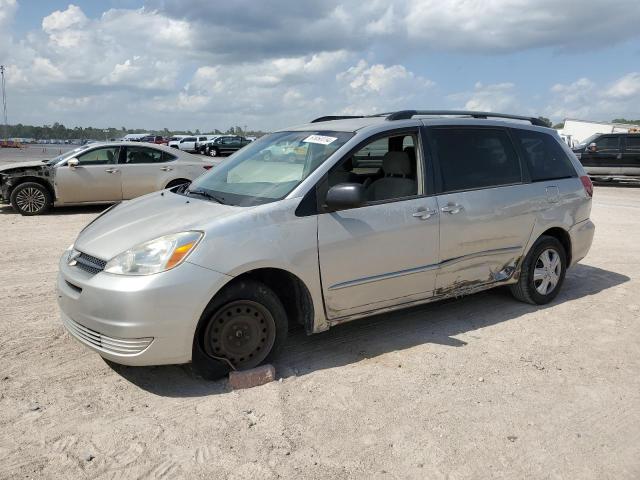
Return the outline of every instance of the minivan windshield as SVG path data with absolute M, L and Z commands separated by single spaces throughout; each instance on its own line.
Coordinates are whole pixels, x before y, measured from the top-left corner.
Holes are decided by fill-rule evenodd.
M 240 206 L 250 206 L 272 202 L 283 198 L 287 195 L 330 156 L 354 135 L 349 132 L 323 131 L 285 131 L 267 135 L 241 149 L 226 161 L 194 181 L 183 194 L 193 195 L 221 203 Z

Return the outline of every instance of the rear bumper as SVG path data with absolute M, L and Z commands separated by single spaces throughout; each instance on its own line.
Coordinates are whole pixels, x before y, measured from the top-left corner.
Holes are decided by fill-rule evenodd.
M 201 314 L 212 297 L 231 278 L 224 275 L 187 262 L 171 270 L 159 274 L 144 276 L 124 276 L 107 274 L 102 272 L 94 275 L 67 264 L 67 251 L 60 260 L 57 287 L 57 295 L 63 324 L 69 333 L 79 341 L 105 358 L 124 365 L 154 365 L 187 363 L 191 361 L 193 337 Z
M 585 221 L 575 224 L 569 231 L 571 242 L 572 257 L 571 264 L 572 265 L 576 264 L 586 256 L 591 247 L 595 231 L 595 226 L 591 220 L 587 219 Z

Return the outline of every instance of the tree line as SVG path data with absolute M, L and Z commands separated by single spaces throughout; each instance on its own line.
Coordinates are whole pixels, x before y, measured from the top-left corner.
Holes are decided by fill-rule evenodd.
M 75 140 L 100 140 L 121 138 L 130 133 L 148 133 L 168 137 L 179 134 L 195 135 L 204 134 L 229 134 L 249 136 L 262 136 L 264 132 L 256 130 L 251 130 L 238 126 L 233 126 L 224 131 L 217 129 L 207 132 L 202 132 L 198 129 L 194 130 L 171 130 L 164 128 L 160 130 L 146 129 L 133 129 L 124 127 L 118 128 L 77 127 L 69 128 L 55 121 L 53 125 L 38 126 L 18 124 L 0 127 L 0 135 L 9 138 L 32 138 L 37 140 L 46 139 Z

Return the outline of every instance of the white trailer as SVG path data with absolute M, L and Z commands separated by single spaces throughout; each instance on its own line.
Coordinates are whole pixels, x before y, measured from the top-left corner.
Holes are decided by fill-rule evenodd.
M 564 138 L 568 138 L 567 142 L 572 146 L 579 144 L 591 136 L 600 133 L 627 132 L 633 128 L 637 128 L 637 125 L 600 122 L 572 119 L 566 119 L 564 123 L 564 128 L 558 130 L 558 133 Z

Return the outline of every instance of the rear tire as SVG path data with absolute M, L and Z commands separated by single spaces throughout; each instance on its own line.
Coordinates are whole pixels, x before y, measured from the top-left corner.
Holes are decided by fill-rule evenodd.
M 541 305 L 551 302 L 557 295 L 564 281 L 566 270 L 566 253 L 564 247 L 556 238 L 549 236 L 541 236 L 533 246 L 523 262 L 519 279 L 517 283 L 510 286 L 511 292 L 516 299 L 530 304 Z
M 263 363 L 271 361 L 281 349 L 285 342 L 288 330 L 288 319 L 284 308 L 280 300 L 272 290 L 262 283 L 254 280 L 243 280 L 231 285 L 218 294 L 209 305 L 203 314 L 204 323 L 202 329 L 201 344 L 210 361 L 228 361 L 240 370 L 253 368 Z
M 10 196 L 10 202 L 15 211 L 25 216 L 31 216 L 43 214 L 51 208 L 52 200 L 49 190 L 42 184 L 34 182 L 24 182 L 14 188 Z

